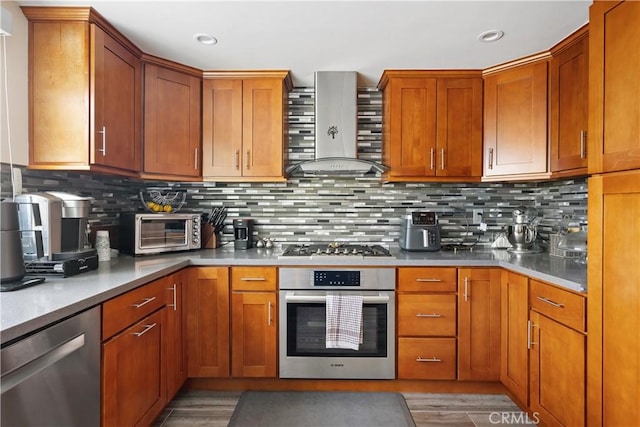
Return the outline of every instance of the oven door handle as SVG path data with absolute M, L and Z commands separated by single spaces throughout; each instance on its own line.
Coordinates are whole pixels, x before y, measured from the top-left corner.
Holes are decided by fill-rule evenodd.
M 307 303 L 311 302 L 326 303 L 326 295 L 297 295 L 294 293 L 289 293 L 285 295 L 285 301 L 288 303 Z M 372 303 L 388 303 L 390 299 L 388 295 L 380 295 L 376 296 L 363 296 L 363 304 Z

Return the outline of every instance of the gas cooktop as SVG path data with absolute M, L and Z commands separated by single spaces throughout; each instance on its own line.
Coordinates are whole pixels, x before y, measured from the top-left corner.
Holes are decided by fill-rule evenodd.
M 392 257 L 390 251 L 380 245 L 347 244 L 337 243 L 327 243 L 329 244 L 290 245 L 286 247 L 280 257 L 305 257 L 320 256 L 343 257 Z

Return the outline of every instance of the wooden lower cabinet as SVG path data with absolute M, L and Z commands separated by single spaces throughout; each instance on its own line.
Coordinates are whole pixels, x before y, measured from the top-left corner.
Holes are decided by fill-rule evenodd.
M 585 377 L 586 361 L 585 355 L 586 345 L 586 339 L 585 335 L 532 310 L 530 314 L 531 326 L 530 378 L 530 409 L 534 416 L 546 426 L 585 426 L 585 405 L 586 381 Z
M 162 308 L 129 327 L 103 344 L 102 426 L 106 427 L 133 426 L 146 426 L 151 424 L 164 408 L 167 400 L 163 350 L 166 319 L 166 309 Z
M 493 268 L 466 268 L 458 270 L 458 370 L 458 380 L 482 381 L 500 381 L 500 360 L 501 305 L 500 292 L 502 270 Z
M 229 339 L 230 318 L 229 313 L 229 269 L 225 267 L 196 267 L 188 269 L 187 276 L 188 283 L 185 290 L 187 313 L 186 317 L 187 329 L 187 369 L 189 377 L 226 377 L 230 376 Z
M 232 290 L 231 301 L 231 368 L 233 377 L 276 377 L 277 363 L 277 269 L 273 267 L 231 267 L 231 286 Z
M 186 270 L 182 269 L 167 278 L 167 325 L 166 329 L 167 335 L 167 358 L 166 362 L 167 370 L 167 401 L 171 400 L 180 389 L 186 380 L 187 376 L 186 327 L 186 302 L 184 296 L 184 292 L 186 284 Z
M 441 380 L 456 380 L 456 338 L 430 338 L 400 337 L 398 340 L 398 379 L 418 379 Z
M 500 380 L 521 406 L 528 407 L 528 317 L 529 313 L 528 302 L 528 277 L 503 270 L 501 284 L 501 361 Z

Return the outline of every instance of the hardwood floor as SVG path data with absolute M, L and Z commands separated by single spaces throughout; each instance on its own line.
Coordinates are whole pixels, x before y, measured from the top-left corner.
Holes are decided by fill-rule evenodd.
M 523 426 L 530 426 L 534 423 L 504 394 L 461 394 L 427 393 L 402 393 L 406 401 L 417 427 L 438 426 L 473 427 L 486 427 L 498 425 Z M 242 392 L 224 392 L 200 390 L 189 390 L 178 394 L 156 421 L 154 427 L 226 427 Z

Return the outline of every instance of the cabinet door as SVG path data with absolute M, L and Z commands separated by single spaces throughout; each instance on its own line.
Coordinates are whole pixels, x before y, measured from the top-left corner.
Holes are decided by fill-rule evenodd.
M 640 2 L 634 1 L 595 1 L 590 10 L 589 48 L 589 173 L 620 171 L 640 168 L 640 78 Z
M 187 325 L 187 353 L 188 377 L 229 377 L 229 277 L 228 268 L 202 267 L 188 269 L 188 282 L 186 287 Z
M 184 73 L 150 64 L 145 64 L 144 127 L 144 172 L 149 173 L 192 177 L 200 175 L 200 142 L 201 100 L 200 79 Z
M 585 371 L 585 343 L 586 339 L 584 335 L 533 311 L 530 312 L 531 328 L 530 376 L 530 410 L 538 414 L 539 419 L 547 426 L 585 426 L 585 388 L 586 384 Z
M 526 407 L 528 403 L 528 347 L 529 343 L 528 312 L 528 278 L 511 272 L 503 271 L 501 288 L 501 367 L 500 380 L 520 403 Z
M 90 102 L 88 94 L 90 77 L 89 72 L 89 25 L 85 22 L 33 22 L 29 24 L 29 140 L 29 167 L 48 169 L 75 169 L 86 168 L 89 161 L 88 146 Z M 30 18 L 30 9 L 26 8 L 24 13 Z
M 243 113 L 242 136 L 242 149 L 241 158 L 243 177 L 282 177 L 284 172 L 283 162 L 285 145 L 284 144 L 284 111 L 283 84 L 280 79 L 248 79 L 243 81 L 243 98 L 242 109 Z
M 94 80 L 93 94 L 95 98 L 94 128 L 91 137 L 91 163 L 121 169 L 140 172 L 141 168 L 141 123 L 142 69 L 140 60 L 122 45 L 94 24 L 91 27 L 93 38 Z
M 232 377 L 276 377 L 277 352 L 277 332 L 276 321 L 277 317 L 276 306 L 277 294 L 273 292 L 232 292 Z
M 166 402 L 166 392 L 163 349 L 163 339 L 166 309 L 164 308 L 155 312 L 103 344 L 103 357 L 102 376 L 103 390 L 102 397 L 103 419 L 102 425 L 106 427 L 117 426 L 149 426 L 162 410 Z
M 588 400 L 588 419 L 606 426 L 628 425 L 631 420 L 640 420 L 640 406 L 637 401 L 640 394 L 640 327 L 640 270 L 640 170 L 594 176 L 589 179 L 588 212 L 589 227 L 588 244 L 589 255 L 587 312 L 589 393 Z
M 547 172 L 547 62 L 537 62 L 532 64 L 522 65 L 488 75 L 485 80 L 484 129 L 484 177 L 490 177 L 505 175 L 535 174 Z
M 437 79 L 437 128 L 436 151 L 436 175 L 451 177 L 480 177 L 482 173 L 482 149 L 483 83 L 482 78 L 467 78 L 463 79 Z
M 242 175 L 241 164 L 243 130 L 242 83 L 242 79 L 204 79 L 203 84 L 202 115 L 203 136 L 202 141 L 203 157 L 202 172 L 203 176 L 218 177 L 238 177 Z
M 388 154 L 389 177 L 419 177 L 435 175 L 436 103 L 436 78 L 396 78 L 390 81 L 385 103 L 389 103 L 385 127 L 385 150 Z
M 184 297 L 184 290 L 186 286 L 186 270 L 182 270 L 168 277 L 166 281 L 167 301 L 167 357 L 166 361 L 167 375 L 167 401 L 171 400 L 180 389 L 186 380 L 187 376 L 186 327 L 186 301 Z
M 501 304 L 500 293 L 502 270 L 498 269 L 458 269 L 458 380 L 493 381 L 499 381 L 500 375 L 500 322 Z
M 578 37 L 560 51 L 553 54 L 549 67 L 550 119 L 550 164 L 552 172 L 572 171 L 571 174 L 586 174 L 587 160 L 588 89 L 588 33 L 585 29 Z

